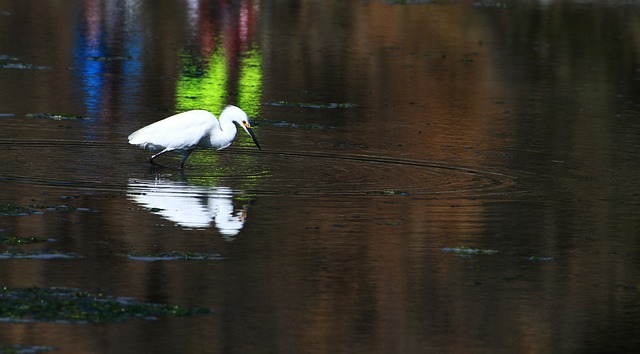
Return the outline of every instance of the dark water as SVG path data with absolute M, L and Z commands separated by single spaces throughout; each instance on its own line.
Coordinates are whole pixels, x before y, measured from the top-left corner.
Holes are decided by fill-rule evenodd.
M 211 315 L 98 324 L 0 322 L 0 344 L 51 346 L 64 353 L 214 352 L 285 353 L 534 353 L 633 352 L 640 344 L 640 71 L 640 8 L 626 1 L 434 2 L 407 4 L 378 1 L 0 1 L 0 203 L 34 208 L 34 215 L 0 215 L 0 237 L 46 237 L 55 241 L 18 249 L 75 253 L 79 259 L 0 259 L 0 285 L 7 287 L 67 287 L 160 303 L 214 309 Z M 127 144 L 127 135 L 142 126 L 181 111 L 200 107 L 217 115 L 225 104 L 237 104 L 248 112 L 263 150 L 257 150 L 244 132 L 227 150 L 194 152 L 181 174 L 178 155 L 159 158 L 166 168 L 152 169 L 145 161 L 148 153 Z M 192 252 L 221 255 L 211 260 L 143 261 L 126 255 Z

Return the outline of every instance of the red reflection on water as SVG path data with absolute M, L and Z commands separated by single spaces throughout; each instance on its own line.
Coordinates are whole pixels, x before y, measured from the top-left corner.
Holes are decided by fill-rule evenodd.
M 189 27 L 200 54 L 204 57 L 209 57 L 215 51 L 219 38 L 222 38 L 225 50 L 228 55 L 234 55 L 250 48 L 253 38 L 260 9 L 259 1 L 242 1 L 238 3 L 226 1 L 211 2 L 199 0 L 191 0 L 187 2 L 188 7 L 187 16 Z

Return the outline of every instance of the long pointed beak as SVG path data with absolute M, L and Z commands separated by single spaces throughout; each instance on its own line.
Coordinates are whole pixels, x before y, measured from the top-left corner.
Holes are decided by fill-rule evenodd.
M 251 137 L 254 143 L 255 143 L 259 150 L 261 150 L 261 148 L 256 137 L 251 128 L 249 124 L 244 124 L 243 126 L 247 132 Z

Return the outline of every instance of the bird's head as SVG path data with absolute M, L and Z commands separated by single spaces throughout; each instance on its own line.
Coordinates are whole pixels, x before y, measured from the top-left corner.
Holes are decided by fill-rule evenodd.
M 253 141 L 260 150 L 261 148 L 255 135 L 252 130 L 247 114 L 241 109 L 235 106 L 229 105 L 223 111 L 220 116 L 229 114 L 232 121 L 236 123 L 242 127 L 251 137 Z

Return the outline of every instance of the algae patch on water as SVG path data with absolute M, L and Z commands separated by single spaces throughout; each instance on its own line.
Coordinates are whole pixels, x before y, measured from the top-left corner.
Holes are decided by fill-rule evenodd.
M 13 204 L 0 204 L 0 216 L 22 216 L 34 214 L 41 214 L 45 212 L 71 212 L 75 211 L 82 212 L 99 212 L 97 210 L 86 208 L 72 206 L 61 204 L 37 204 L 33 203 L 28 205 L 28 207 L 24 207 L 19 205 Z
M 201 308 L 189 308 L 173 305 L 140 302 L 136 299 L 110 296 L 99 293 L 95 294 L 76 289 L 64 288 L 47 288 L 34 287 L 30 288 L 0 288 L 0 320 L 7 322 L 32 322 L 36 321 L 81 323 L 88 322 L 119 322 L 131 318 L 150 320 L 154 320 L 160 317 L 175 316 L 186 316 L 211 313 L 211 309 Z
M 0 204 L 0 215 L 21 216 L 26 215 L 30 215 L 36 212 L 35 211 L 35 210 L 17 205 L 13 204 Z
M 0 353 L 9 354 L 32 354 L 50 351 L 56 350 L 56 347 L 46 346 L 31 346 L 15 344 L 14 345 L 4 344 L 0 344 Z

